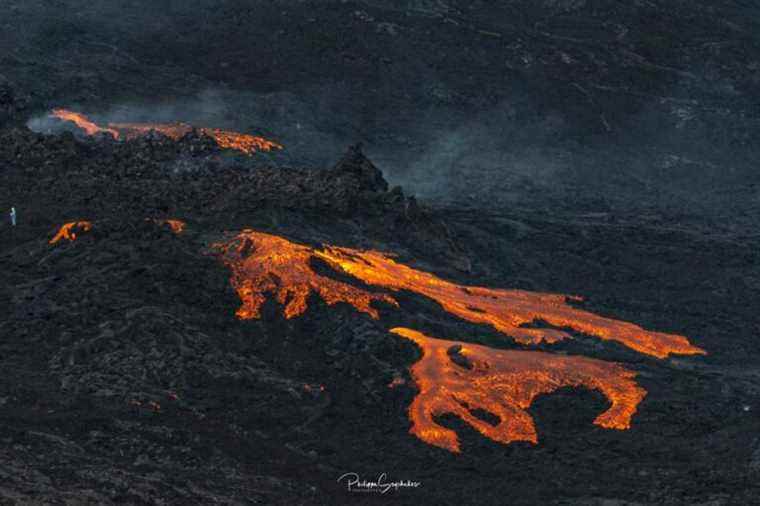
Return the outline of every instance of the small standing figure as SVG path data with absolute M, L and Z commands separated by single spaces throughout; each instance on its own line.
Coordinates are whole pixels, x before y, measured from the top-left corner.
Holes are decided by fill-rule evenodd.
M 12 207 L 10 213 L 10 217 L 12 226 L 15 227 L 17 223 L 17 215 L 15 207 Z

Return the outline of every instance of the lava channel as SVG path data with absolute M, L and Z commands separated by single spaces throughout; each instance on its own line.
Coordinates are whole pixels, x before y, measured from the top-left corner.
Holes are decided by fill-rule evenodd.
M 571 306 L 567 301 L 581 298 L 563 295 L 459 285 L 396 262 L 387 254 L 370 250 L 366 251 L 329 246 L 319 249 L 297 244 L 279 237 L 251 230 L 246 230 L 226 244 L 217 245 L 224 253 L 225 262 L 232 268 L 232 283 L 244 303 L 237 313 L 240 318 L 257 318 L 266 293 L 274 293 L 281 304 L 287 304 L 284 311 L 287 318 L 302 314 L 306 310 L 308 294 L 313 291 L 318 292 L 327 303 L 346 302 L 375 319 L 379 318 L 378 311 L 369 305 L 372 300 L 382 300 L 397 306 L 397 301 L 389 295 L 378 294 L 316 274 L 310 265 L 312 259 L 321 259 L 337 272 L 350 275 L 368 285 L 393 291 L 406 290 L 429 298 L 439 303 L 444 310 L 469 322 L 490 325 L 499 332 L 522 344 L 533 345 L 543 342 L 552 343 L 573 337 L 563 327 L 605 340 L 615 341 L 638 352 L 660 358 L 673 354 L 705 354 L 703 350 L 691 344 L 685 336 L 649 331 L 635 324 L 604 317 Z M 546 322 L 555 328 L 525 328 L 536 321 Z
M 66 121 L 72 122 L 90 136 L 100 133 L 106 133 L 118 140 L 131 140 L 148 135 L 151 131 L 155 131 L 176 141 L 195 130 L 192 125 L 179 122 L 166 124 L 158 123 L 109 123 L 106 128 L 98 125 L 83 114 L 62 109 L 56 109 L 51 112 L 51 116 Z M 248 155 L 258 152 L 267 152 L 284 149 L 282 145 L 262 137 L 214 128 L 197 128 L 200 133 L 211 137 L 221 149 L 235 150 Z
M 83 114 L 63 109 L 55 109 L 51 112 L 51 116 L 59 119 L 63 121 L 67 121 L 72 122 L 89 136 L 93 136 L 100 133 L 108 134 L 115 138 L 119 138 L 119 132 L 113 129 L 104 128 L 91 121 L 88 117 Z

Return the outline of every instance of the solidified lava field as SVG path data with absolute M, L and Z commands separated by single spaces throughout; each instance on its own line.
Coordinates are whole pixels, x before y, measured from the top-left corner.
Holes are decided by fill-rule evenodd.
M 574 0 L 486 2 L 430 1 L 189 1 L 115 2 L 11 0 L 0 11 L 0 378 L 0 505 L 380 504 L 451 505 L 739 505 L 760 503 L 760 198 L 759 155 L 760 10 L 746 2 L 658 1 L 636 4 Z M 16 227 L 6 213 L 17 209 Z

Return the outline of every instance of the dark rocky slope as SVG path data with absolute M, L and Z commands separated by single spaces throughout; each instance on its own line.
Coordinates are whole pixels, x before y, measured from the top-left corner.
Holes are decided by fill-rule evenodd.
M 212 150 L 192 150 L 202 139 L 187 138 L 177 143 L 162 138 L 120 144 L 5 130 L 1 135 L 0 161 L 4 168 L 0 199 L 17 205 L 21 222 L 15 230 L 2 226 L 2 249 L 0 376 L 0 497 L 9 504 L 367 504 L 389 502 L 409 504 L 749 504 L 758 493 L 758 355 L 755 348 L 758 262 L 756 238 L 641 221 L 610 221 L 604 217 L 516 211 L 494 214 L 420 206 L 397 189 L 389 191 L 379 171 L 354 148 L 331 170 L 276 169 L 224 161 Z M 262 320 L 240 321 L 233 316 L 239 302 L 229 284 L 229 273 L 209 248 L 212 243 L 246 226 L 309 244 L 321 242 L 394 251 L 412 265 L 467 283 L 584 294 L 591 310 L 657 329 L 683 333 L 710 353 L 705 358 L 646 359 L 617 345 L 581 337 L 551 349 L 622 362 L 640 373 L 640 384 L 649 391 L 629 432 L 606 431 L 590 424 L 605 402 L 596 393 L 568 389 L 541 399 L 530 410 L 537 422 L 540 444 L 496 445 L 454 419 L 444 422 L 460 433 L 464 452 L 458 456 L 426 445 L 409 434 L 406 410 L 415 392 L 412 384 L 387 388 L 393 377 L 406 378 L 418 351 L 386 329 L 407 324 L 438 335 L 512 348 L 489 328 L 463 323 L 413 294 L 400 294 L 402 311 L 383 309 L 377 322 L 343 304 L 330 308 L 314 296 L 304 317 L 284 321 L 275 302 L 266 303 Z M 392 478 L 422 481 L 422 487 L 375 497 L 348 493 L 336 478 L 352 470 L 369 479 L 384 471 Z M 93 220 L 93 229 L 71 242 L 47 244 L 60 223 L 78 219 Z M 179 235 L 145 218 L 185 219 L 188 228 Z M 178 161 L 191 159 L 195 172 L 175 171 Z
M 0 231 L 0 504 L 396 504 L 719 505 L 756 503 L 760 492 L 760 356 L 757 349 L 760 266 L 758 177 L 760 49 L 757 6 L 750 1 L 664 0 L 637 1 L 281 0 L 88 1 L 6 0 L 0 8 L 0 212 L 16 205 L 20 226 Z M 598 393 L 570 388 L 539 398 L 532 407 L 540 444 L 498 445 L 451 416 L 441 421 L 461 435 L 460 456 L 430 446 L 410 435 L 406 410 L 416 393 L 407 372 L 420 351 L 387 330 L 403 324 L 436 336 L 516 349 L 488 327 L 467 324 L 411 292 L 398 294 L 401 310 L 381 307 L 378 322 L 342 304 L 330 307 L 314 296 L 304 317 L 285 321 L 276 302 L 265 303 L 262 320 L 239 321 L 228 272 L 211 245 L 247 226 L 309 245 L 323 243 L 396 252 L 405 263 L 460 283 L 584 295 L 586 309 L 654 329 L 684 334 L 709 355 L 656 360 L 586 336 L 542 349 L 620 362 L 639 373 L 638 381 L 648 392 L 628 432 L 606 431 L 590 423 L 607 404 Z M 130 142 L 34 134 L 25 125 L 45 131 L 51 107 L 80 109 L 100 122 L 179 121 L 255 134 L 283 142 L 284 152 L 245 159 L 220 150 L 208 137 L 194 133 L 176 142 L 156 134 Z M 421 488 L 382 495 L 349 493 L 336 479 L 345 472 L 421 481 Z M 71 242 L 47 243 L 62 223 L 90 219 L 94 227 Z M 181 234 L 153 221 L 171 218 L 187 222 Z
M 298 158 L 320 167 L 333 162 L 347 144 L 364 140 L 368 152 L 389 171 L 390 179 L 428 197 L 491 208 L 522 202 L 540 206 L 548 194 L 582 200 L 595 211 L 658 208 L 723 217 L 756 205 L 760 59 L 756 5 L 736 0 L 718 2 L 660 0 L 631 3 L 615 1 L 391 1 L 154 1 L 149 7 L 141 3 L 25 0 L 9 2 L 0 13 L 0 76 L 0 117 L 20 123 L 53 107 L 74 105 L 119 121 L 178 120 L 275 135 Z M 737 202 L 736 193 L 750 192 Z

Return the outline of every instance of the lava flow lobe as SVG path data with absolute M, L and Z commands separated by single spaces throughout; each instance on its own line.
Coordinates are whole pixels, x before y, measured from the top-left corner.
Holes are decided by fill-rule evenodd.
M 329 306 L 343 301 L 376 319 L 380 317 L 378 311 L 370 305 L 372 301 L 383 301 L 397 306 L 396 301 L 387 295 L 373 293 L 318 274 L 311 268 L 310 261 L 314 256 L 314 249 L 296 244 L 279 237 L 246 229 L 228 243 L 214 245 L 223 252 L 224 261 L 232 270 L 231 282 L 243 303 L 236 315 L 242 319 L 255 319 L 260 317 L 260 309 L 266 299 L 264 294 L 273 293 L 277 301 L 285 306 L 284 314 L 287 319 L 302 315 L 307 310 L 307 299 L 312 291 L 317 292 Z
M 517 441 L 537 442 L 537 434 L 533 419 L 527 411 L 537 396 L 550 393 L 562 387 L 583 387 L 600 391 L 611 403 L 611 407 L 596 418 L 594 424 L 605 428 L 623 430 L 630 428 L 631 418 L 647 392 L 632 380 L 637 374 L 617 364 L 578 356 L 566 356 L 534 351 L 500 350 L 478 345 L 433 338 L 408 328 L 395 328 L 390 331 L 415 342 L 422 350 L 422 358 L 412 366 L 411 372 L 419 391 L 409 408 L 409 415 L 412 425 L 410 432 L 427 443 L 455 452 L 461 451 L 457 433 L 436 423 L 434 417 L 449 413 L 456 415 L 488 438 L 506 444 Z M 498 423 L 491 424 L 473 415 L 473 410 L 484 410 L 498 417 Z

